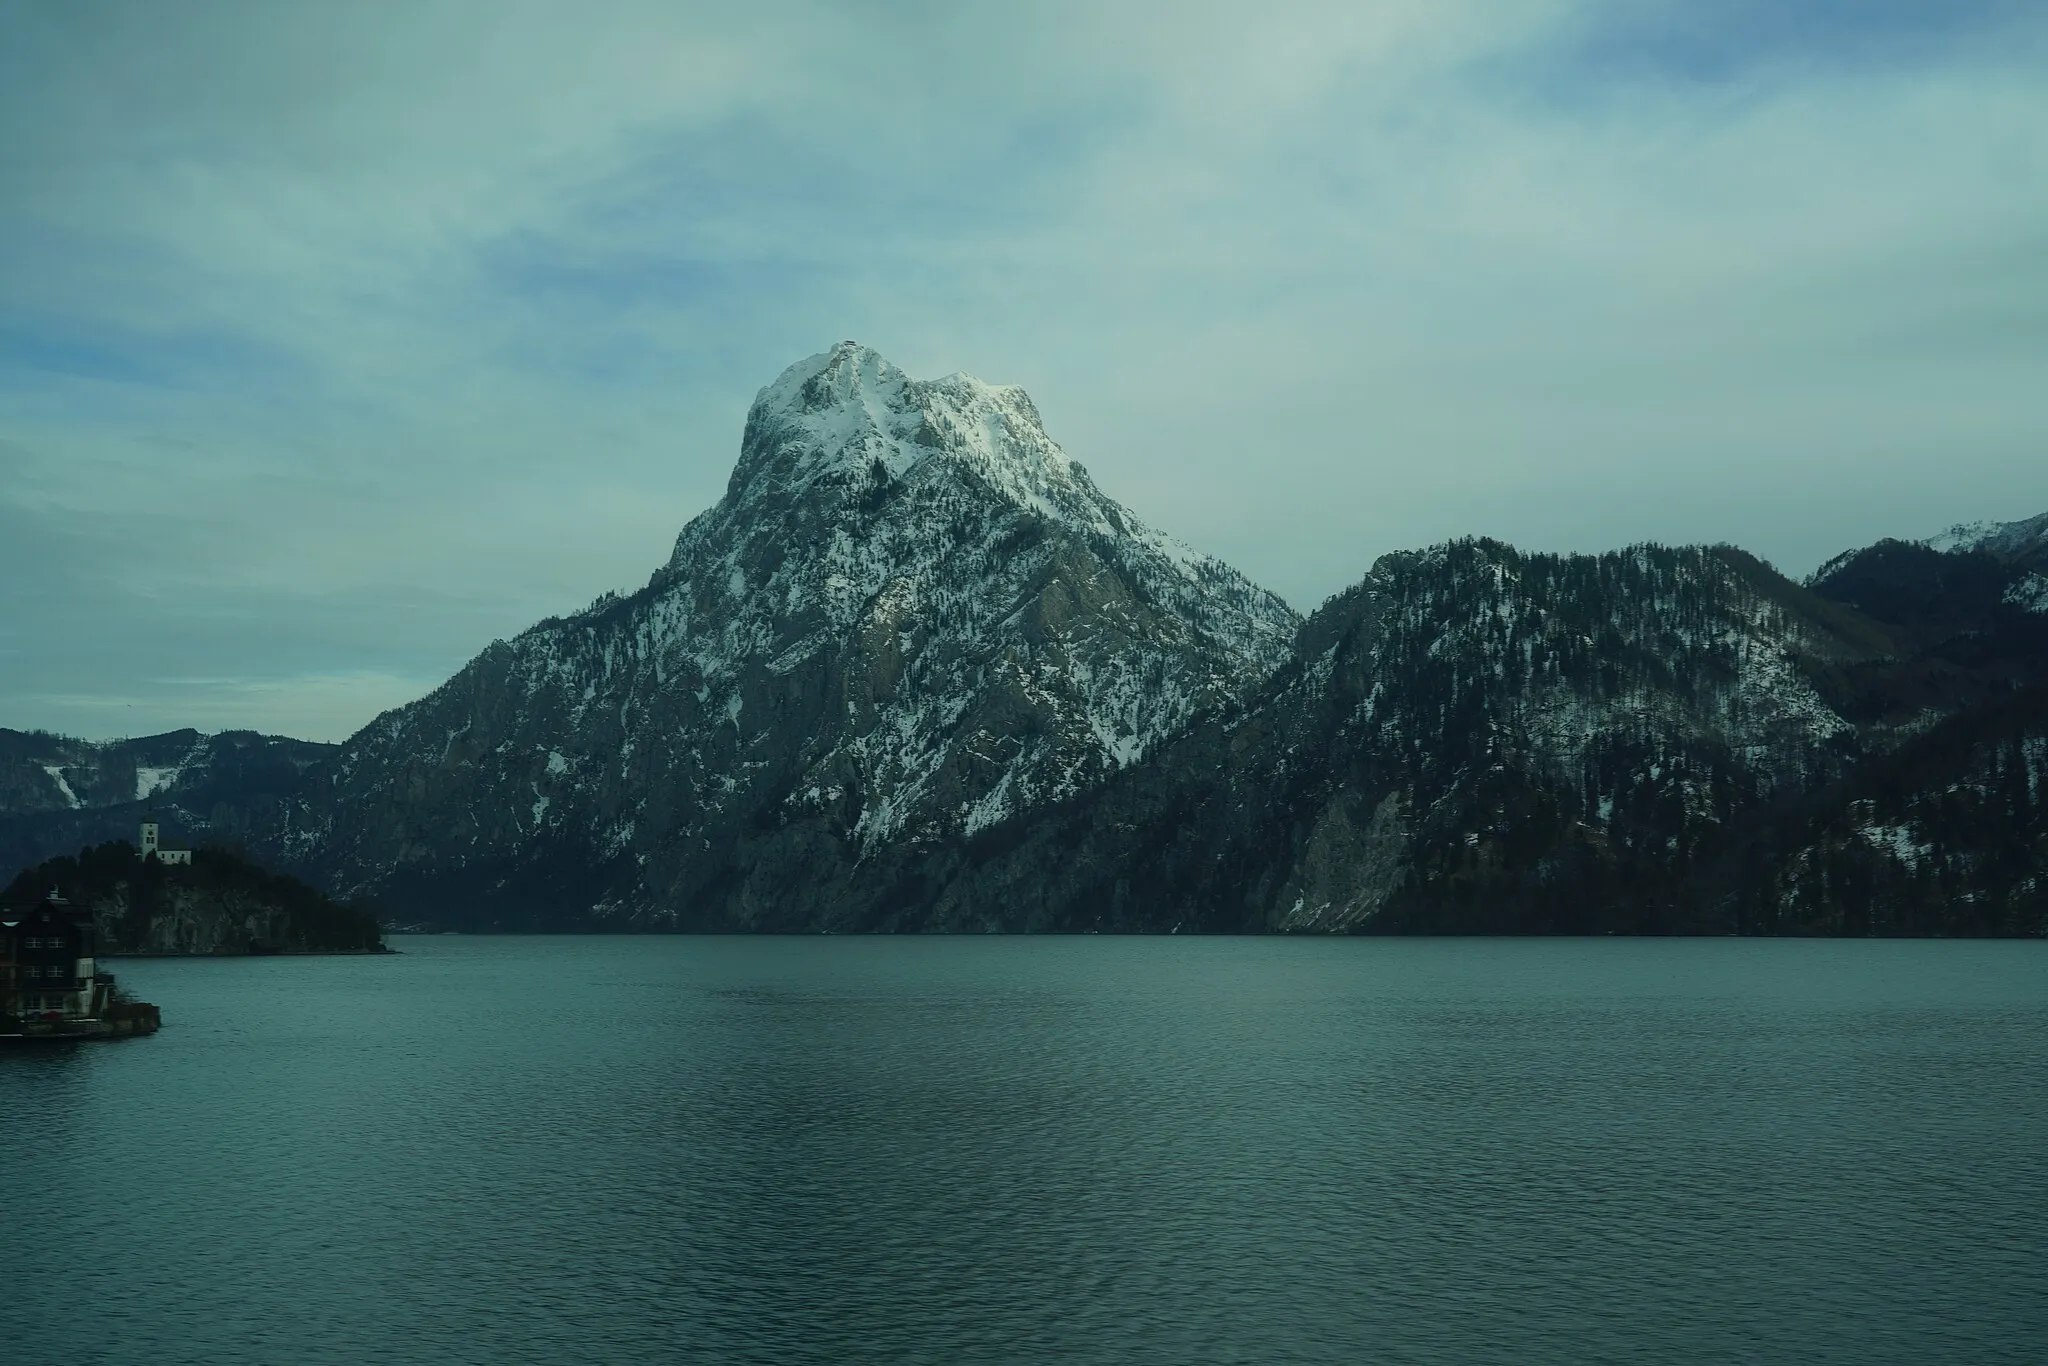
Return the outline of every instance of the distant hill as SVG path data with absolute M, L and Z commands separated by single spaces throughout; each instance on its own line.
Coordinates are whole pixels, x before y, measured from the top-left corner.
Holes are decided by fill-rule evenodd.
M 68 856 L 51 859 L 17 875 L 0 898 L 7 905 L 22 905 L 44 898 L 54 888 L 71 902 L 93 910 L 104 954 L 171 954 L 373 952 L 384 948 L 377 918 L 364 908 L 339 904 L 296 878 L 271 872 L 228 850 L 208 847 L 194 851 L 190 865 L 170 866 L 139 858 L 134 845 L 113 840 Z
M 0 729 L 0 878 L 61 852 L 132 835 L 144 813 L 152 808 L 179 827 L 210 839 L 237 842 L 276 824 L 286 801 L 316 764 L 336 752 L 336 746 L 238 730 L 208 735 L 189 729 L 133 739 L 93 742 L 41 732 Z

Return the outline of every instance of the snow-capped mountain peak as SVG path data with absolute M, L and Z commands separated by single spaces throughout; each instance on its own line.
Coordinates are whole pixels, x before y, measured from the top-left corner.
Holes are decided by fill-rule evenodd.
M 1122 533 L 1124 520 L 1094 486 L 1084 470 L 1050 438 L 1030 397 L 1021 387 L 992 385 L 963 372 L 928 381 L 913 380 L 874 349 L 848 341 L 790 366 L 758 395 L 748 415 L 742 453 L 727 496 L 737 501 L 822 486 L 838 487 L 853 497 L 865 496 L 876 486 L 904 479 L 927 462 L 942 461 L 960 466 L 1018 506 L 1105 534 Z
M 751 405 L 727 495 L 684 527 L 670 558 L 642 591 L 536 627 L 486 652 L 434 695 L 379 721 L 349 742 L 334 790 L 301 813 L 303 857 L 331 862 L 354 887 L 388 885 L 418 844 L 386 820 L 390 791 L 408 791 L 405 819 L 434 832 L 435 879 L 522 878 L 544 858 L 578 868 L 621 913 L 662 916 L 713 903 L 730 923 L 758 924 L 791 913 L 881 846 L 971 836 L 1018 812 L 1074 796 L 1136 760 L 1210 708 L 1244 699 L 1286 658 L 1298 621 L 1286 604 L 1221 563 L 1145 526 L 1102 491 L 1050 437 L 1026 392 L 961 375 L 914 380 L 873 350 L 848 341 L 786 369 Z

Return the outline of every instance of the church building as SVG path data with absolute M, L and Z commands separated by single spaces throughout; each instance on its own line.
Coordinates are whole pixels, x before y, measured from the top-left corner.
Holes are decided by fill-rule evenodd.
M 168 865 L 190 865 L 193 852 L 188 848 L 172 848 L 162 846 L 159 841 L 159 824 L 153 819 L 145 819 L 140 826 L 140 858 L 145 861 L 154 856 L 160 863 Z

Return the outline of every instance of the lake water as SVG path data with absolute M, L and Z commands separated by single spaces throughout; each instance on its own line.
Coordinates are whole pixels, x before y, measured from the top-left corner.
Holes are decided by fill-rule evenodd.
M 397 938 L 402 957 L 132 961 L 114 965 L 167 1021 L 154 1039 L 0 1054 L 1 1358 L 82 1363 L 1201 1362 L 2042 1362 L 2048 1359 L 2048 945 L 2032 943 L 1011 938 L 799 939 Z

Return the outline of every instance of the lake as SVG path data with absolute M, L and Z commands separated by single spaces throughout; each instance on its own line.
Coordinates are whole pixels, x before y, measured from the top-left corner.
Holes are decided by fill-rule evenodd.
M 2018 942 L 993 938 L 396 937 L 401 957 L 117 961 L 123 983 L 163 1007 L 164 1031 L 151 1039 L 0 1054 L 0 1194 L 10 1224 L 0 1339 L 67 1363 L 1214 1362 L 2042 1362 L 2048 1343 L 2048 944 Z

